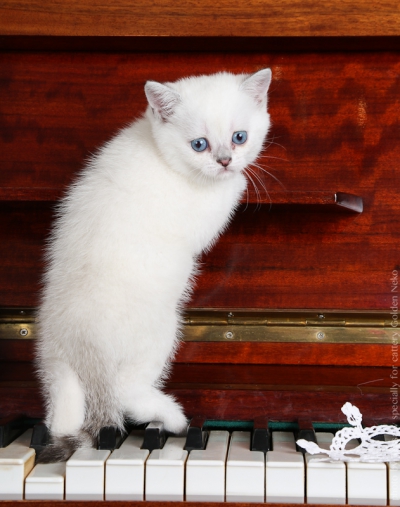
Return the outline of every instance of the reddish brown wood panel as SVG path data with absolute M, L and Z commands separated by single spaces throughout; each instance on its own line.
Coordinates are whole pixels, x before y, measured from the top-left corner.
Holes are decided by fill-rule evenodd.
M 269 417 L 282 420 L 293 420 L 300 415 L 309 416 L 316 420 L 338 421 L 338 413 L 341 403 L 349 399 L 358 405 L 364 403 L 373 421 L 388 419 L 392 381 L 390 375 L 392 371 L 391 345 L 383 346 L 328 344 L 269 344 L 247 343 L 205 343 L 189 342 L 182 345 L 173 366 L 171 377 L 166 384 L 167 391 L 173 393 L 182 403 L 189 416 L 206 414 L 207 418 L 249 420 L 263 412 L 267 405 Z M 43 406 L 33 366 L 34 340 L 0 340 L 0 415 L 21 414 L 32 417 L 43 417 Z M 319 396 L 324 397 L 324 404 L 320 403 Z
M 322 366 L 266 365 L 198 364 L 186 364 L 178 363 L 173 366 L 172 372 L 167 384 L 170 387 L 181 385 L 193 385 L 193 389 L 197 389 L 199 385 L 210 384 L 217 386 L 240 385 L 246 385 L 253 389 L 276 385 L 281 387 L 286 386 L 307 386 L 311 389 L 313 385 L 324 386 L 346 386 L 359 387 L 362 394 L 364 388 L 374 387 L 392 387 L 394 380 L 390 378 L 392 367 L 358 367 Z M 36 380 L 34 365 L 30 362 L 6 362 L 0 361 L 0 382 L 20 381 L 29 382 Z
M 220 347 L 218 343 L 210 344 L 187 343 L 182 348 L 173 367 L 171 376 L 166 385 L 166 390 L 174 394 L 184 406 L 188 416 L 205 415 L 209 418 L 247 420 L 264 413 L 274 420 L 294 420 L 300 416 L 310 416 L 316 421 L 341 421 L 340 407 L 346 400 L 365 407 L 365 414 L 374 421 L 388 421 L 391 408 L 391 388 L 393 384 L 390 346 L 347 346 L 320 344 L 315 348 L 307 344 L 264 344 L 273 346 L 261 351 L 257 343 L 243 343 L 231 344 L 227 347 Z M 0 400 L 0 416 L 19 413 L 32 417 L 43 417 L 43 406 L 32 363 L 34 342 L 19 340 L 0 340 Z
M 345 192 L 361 196 L 364 201 L 364 212 L 358 215 L 325 211 L 319 207 L 270 206 L 267 192 L 259 186 L 262 207 L 242 206 L 229 229 L 212 251 L 202 259 L 203 267 L 190 307 L 250 308 L 390 309 L 390 278 L 392 270 L 400 268 L 398 255 L 400 203 L 398 192 L 400 174 L 397 167 L 400 157 L 399 129 L 400 63 L 396 53 L 300 54 L 173 54 L 3 53 L 0 57 L 0 135 L 0 187 L 6 189 L 30 188 L 32 199 L 48 199 L 49 187 L 61 193 L 90 154 L 120 128 L 143 111 L 145 106 L 143 86 L 146 79 L 172 80 L 185 75 L 227 70 L 239 72 L 270 66 L 274 76 L 270 94 L 270 110 L 273 124 L 269 144 L 260 164 L 275 177 L 262 173 L 263 184 L 271 191 L 283 191 L 275 176 L 288 191 L 313 192 Z M 0 304 L 4 306 L 37 306 L 44 240 L 51 223 L 51 204 L 36 205 L 9 202 L 2 207 L 0 263 Z M 15 189 L 15 201 L 20 196 Z
M 256 391 L 244 390 L 203 390 L 201 391 L 172 389 L 167 391 L 175 395 L 185 408 L 185 412 L 189 417 L 206 414 L 210 418 L 230 420 L 251 420 L 255 417 L 266 414 L 271 420 L 292 421 L 302 417 L 309 418 L 315 422 L 347 422 L 340 410 L 344 403 L 348 401 L 356 405 L 367 419 L 379 422 L 393 423 L 392 414 L 392 399 L 389 392 L 364 393 L 361 397 L 357 390 L 340 392 L 334 391 L 303 391 L 260 390 Z
M 175 363 L 168 381 L 169 386 L 180 384 L 212 384 L 216 386 L 229 385 L 248 385 L 254 388 L 273 385 L 280 386 L 308 386 L 311 390 L 315 386 L 325 387 L 332 386 L 342 386 L 359 387 L 361 394 L 363 389 L 384 387 L 388 388 L 393 386 L 393 381 L 390 377 L 392 371 L 392 367 L 375 367 L 316 366 L 302 365 L 277 365 L 215 364 Z M 27 380 L 31 380 L 33 374 L 29 375 L 24 367 L 24 374 Z M 10 378 L 12 373 L 4 373 L 4 378 Z M 14 374 L 15 380 L 18 375 Z
M 272 343 L 250 342 L 187 342 L 181 344 L 174 360 L 175 364 L 246 365 L 299 365 L 377 367 L 390 368 L 392 364 L 392 346 L 380 344 L 309 343 Z M 1 360 L 9 362 L 31 362 L 34 357 L 34 340 L 0 340 L 0 354 Z
M 317 343 L 276 343 L 242 342 L 229 343 L 223 342 L 192 342 L 182 344 L 175 358 L 175 363 L 248 364 L 258 364 L 315 365 L 324 366 L 335 365 L 358 366 L 382 366 L 390 367 L 392 363 L 392 350 L 391 345 L 376 344 L 372 345 L 365 344 Z
M 393 0 L 380 1 L 371 3 L 365 0 L 353 0 L 345 2 L 338 0 L 303 2 L 296 0 L 283 0 L 279 2 L 250 0 L 240 3 L 233 3 L 228 0 L 221 0 L 217 3 L 207 0 L 200 2 L 192 0 L 182 3 L 165 0 L 154 2 L 147 0 L 139 0 L 132 2 L 125 0 L 116 0 L 111 4 L 95 0 L 88 1 L 70 0 L 66 2 L 54 2 L 43 0 L 38 4 L 30 0 L 2 0 L 0 12 L 0 34 L 69 35 L 146 36 L 150 35 L 167 36 L 237 36 L 288 36 L 321 35 L 327 36 L 384 35 L 399 35 L 398 4 Z
M 348 401 L 356 405 L 367 419 L 376 423 L 385 422 L 392 422 L 392 400 L 390 391 L 386 388 L 367 388 L 361 393 L 357 387 L 347 388 L 304 389 L 292 388 L 282 389 L 275 387 L 260 389 L 220 388 L 212 388 L 205 386 L 198 388 L 186 385 L 182 388 L 176 387 L 166 388 L 166 391 L 174 395 L 183 406 L 188 417 L 203 415 L 210 419 L 235 420 L 251 420 L 260 415 L 267 415 L 271 420 L 294 421 L 300 417 L 307 417 L 316 422 L 345 422 L 345 417 L 340 410 L 343 404 Z M 23 382 L 1 382 L 0 386 L 1 408 L 0 416 L 20 414 L 30 417 L 43 417 L 44 411 L 39 389 L 35 383 Z

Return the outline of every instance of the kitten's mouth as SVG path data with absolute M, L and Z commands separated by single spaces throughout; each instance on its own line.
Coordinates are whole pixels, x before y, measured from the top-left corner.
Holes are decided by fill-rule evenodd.
M 217 167 L 213 166 L 215 167 L 209 169 L 205 174 L 210 178 L 214 180 L 218 180 L 230 178 L 231 177 L 239 171 L 233 167 L 229 166 L 225 167 L 220 167 L 222 166 Z
M 217 175 L 220 176 L 225 177 L 236 172 L 235 171 L 232 167 L 226 166 L 228 167 L 222 167 L 218 169 Z

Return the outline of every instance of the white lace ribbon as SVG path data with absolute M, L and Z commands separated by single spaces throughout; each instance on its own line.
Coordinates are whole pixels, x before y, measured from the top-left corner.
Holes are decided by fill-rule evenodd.
M 321 449 L 316 443 L 301 439 L 296 443 L 311 454 L 326 454 L 327 458 L 314 458 L 319 461 L 339 461 L 386 462 L 391 462 L 400 461 L 400 428 L 392 425 L 382 425 L 362 428 L 362 415 L 358 408 L 348 402 L 343 405 L 341 410 L 347 417 L 348 422 L 353 427 L 347 427 L 340 430 L 334 436 L 329 450 Z M 357 446 L 346 450 L 346 446 L 350 441 L 358 438 L 361 443 Z M 376 440 L 372 438 L 379 435 L 391 435 L 385 441 Z

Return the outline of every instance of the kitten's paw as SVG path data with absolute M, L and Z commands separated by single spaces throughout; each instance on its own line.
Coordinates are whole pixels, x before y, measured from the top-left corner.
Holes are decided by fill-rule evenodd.
M 133 392 L 132 401 L 124 406 L 124 411 L 130 419 L 138 423 L 144 423 L 154 421 L 159 421 L 163 423 L 166 431 L 176 434 L 186 433 L 188 422 L 184 414 L 182 407 L 177 403 L 173 397 L 156 389 L 152 388 L 150 389 L 142 389 L 136 392 Z
M 188 421 L 184 414 L 181 406 L 177 403 L 173 402 L 169 408 L 169 410 L 163 414 L 163 420 L 164 426 L 167 431 L 176 434 L 186 434 L 188 425 Z
M 176 435 L 186 435 L 188 426 L 188 421 L 184 415 L 183 414 L 179 414 L 174 418 L 173 419 L 169 417 L 166 419 L 164 419 L 164 426 L 166 430 L 167 431 L 172 433 Z

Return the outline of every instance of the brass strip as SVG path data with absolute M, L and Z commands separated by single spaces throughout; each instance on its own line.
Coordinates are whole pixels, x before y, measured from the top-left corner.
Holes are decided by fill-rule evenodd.
M 184 341 L 189 342 L 264 342 L 331 343 L 356 343 L 379 344 L 392 344 L 393 331 L 389 328 L 349 327 L 325 327 L 307 326 L 303 327 L 285 326 L 247 326 L 245 325 L 211 326 L 196 325 L 198 326 L 187 326 L 184 330 Z
M 395 329 L 391 327 L 391 316 L 386 312 L 362 312 L 306 311 L 294 310 L 288 311 L 243 309 L 230 312 L 223 310 L 209 310 L 197 309 L 188 311 L 184 316 L 183 339 L 187 342 L 255 342 L 342 343 L 392 344 Z M 37 325 L 35 321 L 34 311 L 30 309 L 0 309 L 0 339 L 15 339 L 28 340 L 35 339 L 37 335 Z

